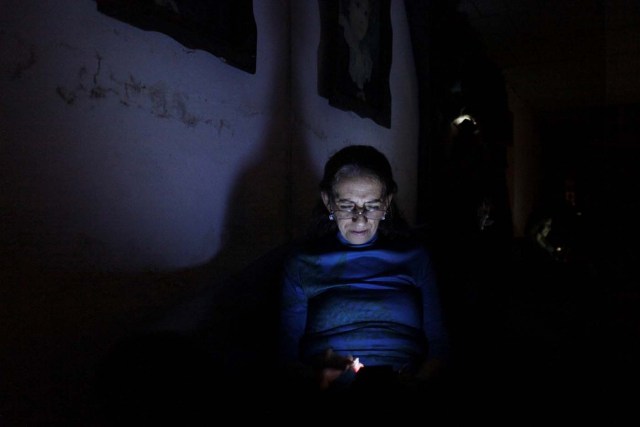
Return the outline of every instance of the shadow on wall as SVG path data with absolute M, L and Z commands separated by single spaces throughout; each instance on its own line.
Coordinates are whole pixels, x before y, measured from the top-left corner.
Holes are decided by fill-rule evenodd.
M 272 165 L 287 165 L 291 141 L 281 139 L 290 137 L 288 111 L 283 111 L 264 137 L 262 150 L 253 156 L 254 162 L 241 174 L 226 207 L 227 221 L 223 247 L 213 259 L 200 267 L 167 273 L 115 274 L 103 272 L 53 271 L 12 252 L 10 242 L 2 242 L 1 300 L 6 307 L 6 321 L 0 322 L 2 372 L 0 418 L 7 425 L 41 424 L 54 425 L 94 425 L 96 420 L 121 426 L 122 417 L 137 416 L 157 419 L 181 412 L 183 416 L 202 403 L 208 391 L 230 391 L 231 384 L 258 383 L 263 362 L 274 356 L 277 285 L 289 231 L 289 170 L 274 170 Z M 285 104 L 274 87 L 272 112 Z M 285 188 L 276 198 L 272 188 Z
M 228 202 L 223 249 L 209 262 L 198 269 L 198 285 L 193 287 L 196 291 L 159 313 L 154 320 L 119 340 L 99 366 L 97 373 L 97 398 L 103 418 L 114 425 L 137 419 L 164 420 L 172 417 L 181 421 L 194 421 L 213 420 L 208 403 L 214 400 L 221 403 L 267 396 L 273 383 L 272 377 L 277 361 L 277 331 L 279 286 L 283 265 L 292 240 L 291 179 L 291 141 L 283 141 L 281 136 L 289 137 L 290 133 L 284 131 L 290 124 L 289 115 L 282 115 L 272 126 L 264 140 L 261 152 L 253 157 L 255 161 L 240 176 Z M 296 153 L 308 164 L 300 170 L 310 170 L 310 162 L 298 148 Z M 273 97 L 274 105 L 283 105 L 276 90 Z M 287 165 L 287 170 L 273 170 L 274 165 Z M 285 189 L 274 194 L 272 188 Z

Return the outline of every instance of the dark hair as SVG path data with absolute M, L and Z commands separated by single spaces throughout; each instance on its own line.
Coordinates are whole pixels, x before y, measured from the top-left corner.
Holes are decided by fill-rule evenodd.
M 332 196 L 334 187 L 341 178 L 367 175 L 378 178 L 383 186 L 383 197 L 396 194 L 397 190 L 397 185 L 394 179 L 391 166 L 385 155 L 372 146 L 364 145 L 350 145 L 334 153 L 325 164 L 323 177 L 319 184 L 320 191 Z M 378 229 L 380 234 L 392 238 L 408 232 L 408 225 L 397 206 L 394 197 L 387 211 L 386 219 L 380 222 Z M 325 206 L 320 198 L 314 209 L 311 226 L 309 231 L 310 237 L 319 237 L 337 232 L 337 226 L 335 221 L 330 220 Z

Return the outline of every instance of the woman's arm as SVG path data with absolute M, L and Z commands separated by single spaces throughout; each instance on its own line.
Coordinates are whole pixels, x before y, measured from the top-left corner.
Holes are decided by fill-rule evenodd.
M 424 258 L 418 279 L 418 282 L 422 297 L 423 319 L 423 328 L 429 344 L 429 352 L 426 360 L 420 368 L 417 374 L 417 378 L 427 380 L 436 376 L 442 369 L 445 364 L 449 354 L 449 339 L 443 317 L 441 302 L 439 292 L 435 270 L 429 253 L 425 251 Z
M 304 292 L 301 286 L 297 271 L 297 263 L 295 258 L 291 258 L 286 264 L 281 286 L 280 303 L 279 343 L 280 359 L 286 365 L 299 361 L 300 357 L 299 351 L 300 343 L 306 327 L 308 301 Z

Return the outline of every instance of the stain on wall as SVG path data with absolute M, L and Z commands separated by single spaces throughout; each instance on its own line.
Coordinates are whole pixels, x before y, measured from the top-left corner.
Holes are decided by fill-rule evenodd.
M 56 93 L 66 104 L 71 105 L 80 97 L 95 99 L 101 99 L 115 96 L 121 104 L 128 107 L 143 108 L 158 118 L 178 120 L 191 128 L 201 123 L 211 124 L 213 120 L 204 118 L 189 111 L 189 95 L 172 90 L 166 82 L 145 83 L 131 74 L 126 78 L 122 78 L 111 73 L 107 74 L 103 71 L 103 57 L 96 52 L 93 66 L 83 66 L 78 69 L 77 76 L 77 84 L 72 88 L 61 85 L 56 86 Z M 221 129 L 217 124 L 223 120 L 216 120 L 216 127 L 219 133 Z

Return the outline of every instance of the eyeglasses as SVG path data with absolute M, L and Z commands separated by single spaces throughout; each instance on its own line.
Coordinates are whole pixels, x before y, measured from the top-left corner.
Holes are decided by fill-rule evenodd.
M 362 207 L 358 207 L 354 202 L 340 202 L 335 205 L 336 209 L 332 213 L 335 218 L 339 220 L 350 219 L 354 219 L 361 215 L 370 220 L 381 220 L 385 219 L 386 209 L 381 203 L 377 202 L 365 203 Z

